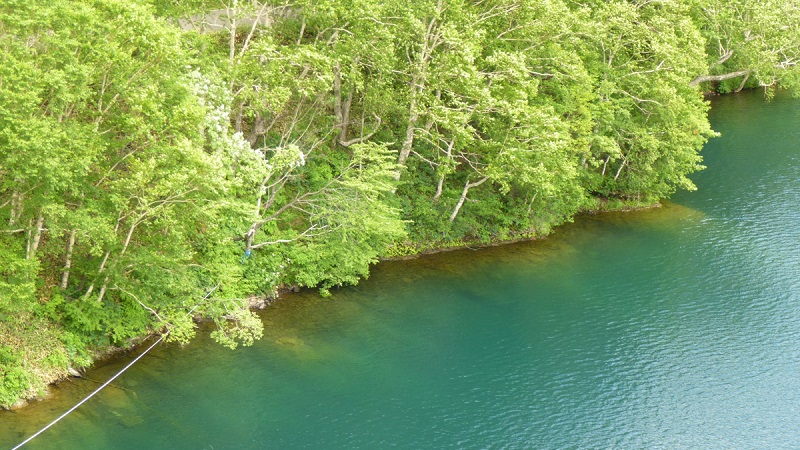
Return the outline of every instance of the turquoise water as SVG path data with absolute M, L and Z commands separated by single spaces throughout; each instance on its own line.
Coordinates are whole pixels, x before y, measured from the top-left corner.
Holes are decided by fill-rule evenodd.
M 800 448 L 800 126 L 800 101 L 781 97 L 767 104 L 759 92 L 716 98 L 712 113 L 714 128 L 724 134 L 704 149 L 707 170 L 693 177 L 700 191 L 679 194 L 662 209 L 581 217 L 546 240 L 474 251 L 468 250 L 381 264 L 369 280 L 356 287 L 337 291 L 331 300 L 307 292 L 286 297 L 264 312 L 265 338 L 253 347 L 232 351 L 213 345 L 205 335 L 184 348 L 160 345 L 104 391 L 28 446 L 43 449 L 119 448 L 123 449 L 350 448 L 727 448 Z M 88 379 L 64 382 L 51 398 L 19 411 L 0 413 L 0 447 L 12 446 L 57 416 L 127 362 L 121 361 L 90 372 Z

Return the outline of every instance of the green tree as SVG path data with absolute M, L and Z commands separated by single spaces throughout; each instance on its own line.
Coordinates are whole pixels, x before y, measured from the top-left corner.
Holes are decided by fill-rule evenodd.
M 730 1 L 700 0 L 695 2 L 691 15 L 707 42 L 707 70 L 698 73 L 690 84 L 720 83 L 719 87 L 723 92 L 743 89 L 750 80 L 757 86 L 770 87 L 778 85 L 795 90 L 800 86 L 800 72 L 797 65 L 800 60 L 800 3 L 795 0 L 778 1 L 762 0 L 742 0 Z

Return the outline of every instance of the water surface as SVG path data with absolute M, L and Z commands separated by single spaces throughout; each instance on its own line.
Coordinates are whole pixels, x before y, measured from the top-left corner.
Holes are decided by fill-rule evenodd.
M 662 209 L 581 217 L 543 241 L 473 251 L 469 250 L 381 264 L 368 281 L 323 300 L 311 291 L 284 298 L 264 313 L 265 337 L 253 347 L 231 352 L 201 336 L 187 347 L 160 346 L 97 396 L 28 446 L 43 449 L 117 448 L 121 449 L 342 448 L 667 448 L 798 448 L 800 444 L 800 143 L 800 101 L 782 97 L 768 103 L 756 92 L 715 99 L 711 122 L 724 136 L 709 143 L 703 153 L 708 169 L 693 177 L 700 191 L 679 194 Z M 69 407 L 126 363 L 122 361 L 90 372 L 89 379 L 65 382 L 52 398 L 17 412 L 0 413 L 0 447 L 13 446 Z

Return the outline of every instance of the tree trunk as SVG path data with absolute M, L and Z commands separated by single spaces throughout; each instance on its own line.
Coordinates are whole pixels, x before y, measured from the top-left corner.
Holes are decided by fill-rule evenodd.
M 97 302 L 100 303 L 102 300 L 107 289 L 107 287 L 109 280 L 109 276 L 106 276 L 100 290 L 98 294 Z
M 97 273 L 98 273 L 98 275 L 104 272 L 107 262 L 110 256 L 111 251 L 109 249 L 105 254 Z M 89 287 L 84 295 L 84 300 L 89 298 L 94 289 L 94 281 Z
M 347 141 L 347 135 L 348 127 L 350 119 L 349 117 L 353 96 L 353 91 L 351 90 L 346 99 L 342 105 L 342 115 L 341 119 L 339 139 L 340 143 L 343 143 Z
M 122 250 L 120 252 L 119 257 L 120 259 L 124 256 L 131 241 L 132 236 L 137 226 L 143 221 L 145 216 L 142 215 L 131 225 L 124 241 Z M 107 289 L 107 287 L 110 277 L 106 276 L 99 292 L 97 301 L 101 302 Z
M 439 200 L 442 194 L 445 176 L 443 173 L 439 178 L 436 192 L 433 198 L 433 203 L 438 203 Z
M 62 276 L 61 284 L 60 286 L 62 290 L 67 288 L 69 279 L 72 262 L 72 253 L 76 238 L 77 229 L 73 229 L 70 233 L 67 246 L 65 259 L 64 270 Z
M 409 106 L 409 117 L 405 137 L 398 159 L 398 164 L 402 166 L 410 154 L 412 148 L 418 117 L 417 105 L 420 96 L 424 91 L 426 79 L 426 71 L 427 65 L 431 60 L 433 51 L 443 42 L 441 33 L 437 24 L 437 18 L 435 15 L 429 22 L 426 30 L 422 38 L 422 47 L 415 61 L 412 62 L 410 57 L 409 62 L 414 72 L 410 85 L 410 90 L 411 96 Z M 438 0 L 436 9 L 437 15 L 443 14 L 443 0 Z M 401 173 L 397 172 L 395 179 L 399 180 Z
M 476 187 L 482 184 L 489 179 L 489 177 L 485 177 L 480 180 L 470 184 L 468 179 L 463 190 L 460 198 L 454 210 L 449 219 L 450 223 L 454 221 L 459 211 L 463 205 L 466 200 L 469 189 Z
M 743 78 L 739 86 L 735 91 L 736 93 L 740 92 L 744 89 L 745 85 L 749 78 L 749 73 L 743 77 Z
M 340 137 L 343 132 L 341 129 L 343 124 L 342 102 L 341 95 L 341 73 L 339 64 L 338 62 L 333 65 L 333 92 L 334 108 L 335 126 L 340 129 Z
M 9 226 L 13 226 L 19 218 L 22 212 L 23 195 L 15 190 L 12 195 L 10 214 L 9 221 Z
M 258 141 L 259 137 L 263 136 L 267 130 L 265 126 L 267 121 L 257 112 L 255 114 L 255 118 L 252 129 L 247 133 L 246 139 L 249 143 L 251 148 L 256 148 Z
M 436 192 L 433 198 L 433 203 L 437 203 L 442 194 L 443 188 L 443 184 L 445 179 L 445 175 L 446 174 L 442 173 L 439 178 Z M 453 138 L 448 144 L 446 155 L 448 161 L 451 157 L 454 146 L 455 141 Z
M 408 121 L 406 129 L 405 136 L 398 159 L 398 164 L 403 165 L 410 154 L 413 143 L 416 126 L 419 115 L 417 108 L 417 103 L 418 97 L 422 90 L 419 78 L 414 76 L 411 83 L 411 97 L 409 105 Z M 400 179 L 400 173 L 398 172 L 396 179 Z
M 229 60 L 232 66 L 233 65 L 236 53 L 236 42 L 237 14 L 238 2 L 235 0 L 233 2 L 233 6 L 227 5 L 226 10 L 228 18 L 230 22 L 229 47 Z M 233 80 L 230 81 L 233 83 Z
M 529 203 L 527 211 L 527 216 L 530 217 L 531 215 L 533 203 L 534 203 L 538 194 L 538 192 L 533 195 L 530 202 Z
M 144 215 L 138 218 L 130 227 L 123 245 L 123 247 L 119 255 L 119 259 L 124 255 L 131 241 L 132 235 L 136 228 L 144 219 Z M 100 302 L 105 294 L 110 277 L 106 276 L 99 292 L 97 301 Z M 98 271 L 98 275 L 102 274 L 105 271 L 111 252 L 107 251 Z M 94 288 L 94 283 L 92 283 L 85 294 L 84 299 L 88 298 Z
M 623 160 L 618 170 L 615 175 L 614 180 L 615 181 L 617 181 L 623 169 L 627 163 L 628 162 L 627 157 L 623 157 Z
M 353 93 L 352 91 L 349 93 L 346 100 L 342 101 L 342 94 L 341 71 L 338 61 L 334 66 L 334 77 L 333 82 L 334 86 L 333 90 L 334 104 L 334 114 L 336 123 L 335 125 L 339 130 L 338 142 L 342 143 L 347 141 L 347 132 L 349 121 L 350 108 L 352 103 Z
M 39 213 L 34 230 L 34 232 L 32 235 L 32 240 L 28 246 L 27 259 L 31 259 L 35 254 L 37 250 L 40 243 L 43 229 L 44 217 L 42 213 Z

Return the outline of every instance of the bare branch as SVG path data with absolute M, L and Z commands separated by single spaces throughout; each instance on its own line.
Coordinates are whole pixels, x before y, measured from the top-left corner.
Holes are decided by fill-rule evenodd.
M 314 224 L 299 235 L 297 237 L 289 239 L 280 239 L 272 241 L 258 243 L 250 246 L 251 249 L 257 249 L 265 246 L 274 245 L 281 243 L 289 243 L 305 238 L 317 236 L 321 234 L 321 233 L 312 234 L 313 231 L 319 229 L 325 229 L 326 227 L 322 227 L 318 228 L 316 224 Z
M 749 70 L 743 70 L 739 71 L 733 72 L 719 75 L 713 75 L 699 76 L 692 80 L 688 85 L 693 87 L 705 82 L 712 82 L 723 81 L 728 79 L 746 76 L 749 74 Z
M 345 141 L 340 141 L 339 144 L 344 147 L 349 147 L 352 145 L 365 142 L 373 137 L 379 129 L 382 122 L 381 118 L 376 114 L 373 113 L 373 115 L 377 121 L 374 130 L 365 136 L 360 137 Z
M 458 213 L 461 208 L 466 200 L 469 189 L 479 186 L 490 179 L 487 175 L 483 178 L 475 182 L 470 183 L 468 178 L 465 185 L 460 198 L 456 206 L 449 219 L 450 222 L 453 222 L 457 216 Z
M 130 292 L 123 289 L 116 284 L 115 283 L 114 289 L 118 290 L 132 297 L 138 303 L 156 317 L 159 321 L 164 322 L 163 318 L 152 308 L 140 301 L 138 297 L 134 294 Z
M 245 53 L 254 34 L 258 24 L 259 24 L 265 12 L 267 7 L 267 3 L 265 2 L 254 18 L 253 23 L 249 32 L 245 40 L 239 53 L 241 55 Z
M 625 78 L 630 76 L 641 75 L 650 73 L 654 73 L 663 70 L 670 70 L 669 68 L 663 69 L 662 68 L 663 65 L 665 61 L 663 60 L 653 69 L 641 71 L 635 71 L 624 75 L 620 78 Z
M 716 62 L 711 66 L 716 66 L 721 65 L 726 62 L 729 58 L 733 56 L 734 52 L 734 50 L 730 49 L 725 51 L 724 51 L 717 62 Z

